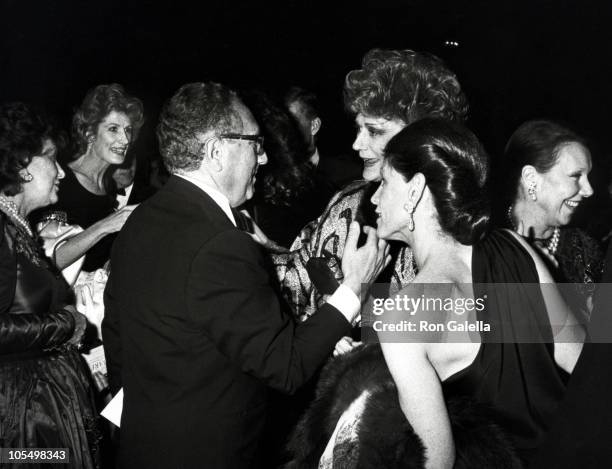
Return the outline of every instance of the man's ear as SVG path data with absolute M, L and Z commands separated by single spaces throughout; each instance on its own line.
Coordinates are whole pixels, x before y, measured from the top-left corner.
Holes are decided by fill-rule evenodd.
M 217 138 L 210 138 L 202 148 L 202 152 L 204 153 L 202 161 L 206 163 L 213 171 L 218 172 L 222 171 L 226 163 L 226 149 L 222 142 L 222 140 Z
M 311 135 L 314 136 L 318 133 L 321 127 L 322 123 L 321 119 L 318 116 L 311 121 Z

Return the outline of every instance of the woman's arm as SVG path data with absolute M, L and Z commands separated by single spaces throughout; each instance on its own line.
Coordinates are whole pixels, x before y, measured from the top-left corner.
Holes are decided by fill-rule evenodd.
M 86 328 L 86 318 L 68 306 L 61 310 L 43 315 L 31 313 L 23 314 L 10 314 L 3 312 L 0 316 L 0 354 L 17 353 L 32 350 L 41 350 L 53 348 L 69 343 L 77 346 Z
M 521 237 L 515 233 L 510 231 L 532 257 L 538 274 L 541 289 L 551 326 L 555 345 L 554 350 L 554 357 L 556 364 L 569 373 L 572 372 L 581 352 L 586 335 L 585 328 L 577 321 L 576 316 L 570 309 L 561 294 L 550 272 L 544 262 L 532 247 Z
M 400 405 L 407 419 L 423 442 L 426 452 L 426 469 L 444 469 L 453 467 L 455 458 L 455 450 L 450 421 L 448 415 L 440 381 L 436 372 L 427 355 L 427 344 L 419 343 L 385 343 L 381 341 L 381 347 L 390 371 L 398 389 Z
M 59 346 L 69 342 L 77 343 L 80 339 L 86 324 L 85 317 L 76 312 L 74 308 L 67 307 L 63 309 L 46 314 L 25 313 L 17 314 L 11 314 L 11 308 L 15 300 L 17 261 L 13 250 L 9 245 L 4 235 L 4 225 L 0 223 L 0 283 L 0 354 L 17 353 L 32 350 L 40 350 Z
M 125 207 L 98 221 L 82 232 L 70 238 L 57 248 L 55 252 L 55 264 L 60 270 L 70 265 L 85 254 L 99 241 L 106 236 L 121 229 L 134 209 L 138 205 L 131 205 Z

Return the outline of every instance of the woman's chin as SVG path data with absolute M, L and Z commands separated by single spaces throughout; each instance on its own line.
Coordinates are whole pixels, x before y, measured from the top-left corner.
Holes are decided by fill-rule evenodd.
M 389 232 L 384 226 L 380 226 L 380 224 L 379 224 L 376 231 L 377 235 L 380 239 L 390 240 L 397 239 L 395 238 L 394 238 L 392 233 Z
M 57 190 L 54 190 L 52 194 L 49 196 L 48 203 L 47 203 L 42 206 L 46 206 L 54 204 L 58 202 L 59 198 L 57 192 Z
M 381 181 L 380 166 L 376 165 L 378 166 L 372 167 L 364 167 L 363 173 L 362 174 L 362 178 L 367 181 L 372 182 Z

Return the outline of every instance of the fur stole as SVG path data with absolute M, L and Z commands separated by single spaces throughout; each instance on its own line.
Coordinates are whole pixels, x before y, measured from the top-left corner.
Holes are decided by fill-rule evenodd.
M 347 447 L 334 448 L 334 467 L 343 469 L 424 468 L 425 460 L 424 448 L 421 441 L 405 418 L 399 404 L 396 387 L 384 360 L 380 346 L 369 345 L 332 360 L 323 369 L 317 388 L 315 400 L 300 420 L 288 442 L 289 461 L 283 469 L 312 469 L 318 467 L 319 460 L 335 428 L 338 419 L 354 400 L 367 389 L 371 394 L 360 421 L 358 442 L 348 442 Z M 499 469 L 520 469 L 522 465 L 500 427 L 493 423 L 494 415 L 490 410 L 465 398 L 450 398 L 447 403 L 456 449 L 456 469 L 495 467 Z

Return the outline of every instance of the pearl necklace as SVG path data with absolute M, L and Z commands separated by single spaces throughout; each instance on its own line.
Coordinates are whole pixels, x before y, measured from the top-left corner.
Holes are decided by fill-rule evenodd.
M 560 229 L 557 225 L 553 230 L 551 237 L 547 241 L 545 246 L 551 255 L 555 254 L 558 248 L 560 237 Z M 508 208 L 507 215 L 508 220 L 513 230 L 513 231 L 517 232 L 517 229 L 514 223 L 512 216 L 512 211 L 513 207 L 511 204 Z
M 4 196 L 5 195 L 0 195 L 0 210 L 6 214 L 16 225 L 24 231 L 32 238 L 34 237 L 32 230 L 28 223 L 26 219 L 19 214 L 17 207 L 15 203 Z
M 557 225 L 553 231 L 552 235 L 549 239 L 547 243 L 546 248 L 550 253 L 552 255 L 554 255 L 557 251 L 560 238 L 560 229 Z

